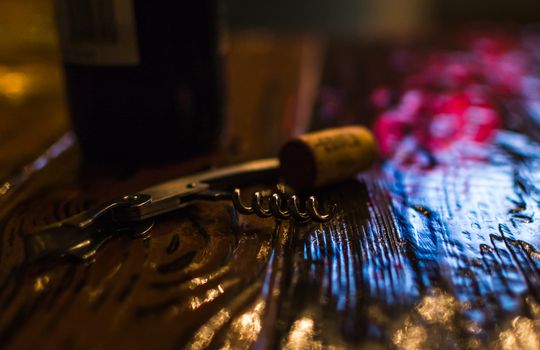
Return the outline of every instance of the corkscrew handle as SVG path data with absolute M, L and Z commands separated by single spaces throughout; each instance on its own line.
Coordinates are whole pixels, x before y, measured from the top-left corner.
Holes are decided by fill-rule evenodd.
M 271 181 L 277 181 L 278 177 L 279 161 L 275 158 L 268 158 L 203 172 L 176 179 L 145 189 L 131 196 L 149 198 L 146 202 L 136 205 L 119 207 L 113 211 L 113 216 L 120 221 L 139 221 L 154 217 L 186 206 L 195 200 L 202 199 L 225 199 L 231 196 L 225 190 L 232 187 L 241 186 L 249 182 L 256 183 Z
M 266 201 L 260 192 L 254 192 L 250 205 L 243 204 L 240 198 L 240 189 L 231 192 L 226 190 L 231 185 L 240 186 L 250 181 L 260 183 L 269 180 L 275 182 L 278 178 L 279 161 L 275 159 L 265 159 L 201 173 L 163 183 L 131 195 L 127 195 L 38 230 L 25 237 L 25 248 L 28 261 L 32 262 L 67 257 L 85 260 L 91 259 L 104 243 L 121 233 L 127 233 L 131 236 L 138 237 L 149 231 L 153 224 L 151 218 L 189 205 L 195 200 L 216 200 L 223 199 L 232 200 L 234 206 L 239 213 L 248 215 L 255 214 L 261 217 L 273 217 L 279 220 L 293 219 L 297 222 L 304 223 L 311 221 L 326 222 L 332 218 L 336 209 L 334 205 L 326 215 L 319 211 L 316 198 L 311 196 L 305 204 L 305 211 L 300 210 L 298 197 L 288 194 L 283 190 L 273 193 Z
M 260 192 L 255 192 L 252 197 L 251 206 L 245 205 L 240 201 L 240 190 L 236 189 L 232 193 L 227 190 L 231 185 L 241 186 L 251 181 L 257 183 L 269 181 L 276 182 L 278 178 L 278 169 L 279 163 L 277 159 L 264 159 L 209 171 L 170 181 L 150 188 L 133 195 L 126 196 L 122 199 L 131 198 L 145 198 L 145 200 L 133 201 L 134 205 L 118 206 L 113 209 L 113 217 L 118 221 L 125 221 L 129 222 L 145 220 L 164 213 L 179 209 L 188 205 L 195 200 L 232 200 L 234 207 L 240 213 L 248 215 L 255 214 L 261 217 L 272 217 L 282 220 L 293 219 L 298 222 L 303 223 L 311 221 L 326 222 L 332 217 L 335 210 L 334 205 L 328 214 L 323 214 L 319 211 L 316 198 L 312 196 L 305 203 L 305 211 L 300 210 L 300 204 L 297 196 L 289 194 L 282 190 L 275 193 L 266 200 L 262 196 Z

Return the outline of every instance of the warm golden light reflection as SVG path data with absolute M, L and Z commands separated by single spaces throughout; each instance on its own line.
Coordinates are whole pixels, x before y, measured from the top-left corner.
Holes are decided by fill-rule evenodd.
M 41 292 L 45 289 L 48 284 L 50 280 L 50 278 L 49 277 L 45 275 L 46 276 L 41 276 L 37 278 L 36 279 L 34 283 L 33 290 L 36 292 Z
M 428 341 L 428 324 L 438 325 L 438 327 L 442 326 L 446 330 L 451 330 L 452 326 L 452 321 L 457 312 L 460 305 L 453 297 L 438 289 L 434 289 L 427 295 L 425 295 L 415 309 L 416 314 L 411 315 L 406 318 L 403 326 L 394 333 L 392 339 L 393 344 L 399 349 L 407 350 L 423 348 Z M 470 343 L 470 348 L 476 348 L 478 344 Z M 470 324 L 472 328 L 476 325 Z
M 241 329 L 241 334 L 245 337 L 254 339 L 253 335 L 256 335 L 260 331 L 261 327 L 260 318 L 258 313 L 254 312 L 250 312 L 243 315 L 241 317 L 238 321 L 239 322 L 232 327 L 235 327 Z
M 231 329 L 233 336 L 242 342 L 254 342 L 257 338 L 261 329 L 261 315 L 264 309 L 265 305 L 264 300 L 260 300 L 253 308 L 243 314 L 234 321 L 231 326 Z
M 452 318 L 455 315 L 458 304 L 454 298 L 440 290 L 436 289 L 429 295 L 424 296 L 421 301 L 416 310 L 420 316 L 430 323 L 436 323 L 447 324 Z
M 2 196 L 6 194 L 11 188 L 11 184 L 10 182 L 6 182 L 0 186 L 0 196 Z
M 190 282 L 190 289 L 194 289 L 205 284 L 209 281 L 209 278 L 205 277 L 195 277 L 197 278 L 193 278 Z
M 202 276 L 191 279 L 187 284 L 189 289 L 193 290 L 201 286 L 206 284 L 211 281 L 223 275 L 231 269 L 227 266 L 222 267 L 218 270 Z
M 222 327 L 225 323 L 229 321 L 230 317 L 230 313 L 225 309 L 223 309 L 215 315 L 205 324 L 200 328 L 193 337 L 192 341 L 186 346 L 186 349 L 193 350 L 204 349 L 208 347 L 211 343 L 217 330 Z
M 287 342 L 284 349 L 307 349 L 314 350 L 323 348 L 321 341 L 315 339 L 314 321 L 308 317 L 304 317 L 294 322 L 288 337 Z
M 399 349 L 406 350 L 413 350 L 420 349 L 424 346 L 427 339 L 427 334 L 425 329 L 420 325 L 415 324 L 408 319 L 407 319 L 403 328 L 397 330 L 394 334 L 392 340 L 393 344 Z
M 70 250 L 75 250 L 83 248 L 90 245 L 92 243 L 90 239 L 83 241 L 80 243 L 72 247 L 68 249 Z
M 534 321 L 526 317 L 517 316 L 519 317 L 514 318 L 509 328 L 499 334 L 497 347 L 502 350 L 518 349 L 535 350 L 540 349 L 540 338 L 538 321 Z
M 218 288 L 220 289 L 211 289 L 207 291 L 204 295 L 200 297 L 196 296 L 192 297 L 189 304 L 190 304 L 192 310 L 196 310 L 197 309 L 202 305 L 212 301 L 218 297 L 219 295 L 223 293 L 223 288 Z
M 22 73 L 0 68 L 0 95 L 9 100 L 14 102 L 18 102 L 24 99 L 27 95 L 30 83 L 30 79 L 27 75 Z
M 257 255 L 257 257 L 256 259 L 260 261 L 266 261 L 270 255 L 272 251 L 272 247 L 270 245 L 264 244 L 266 245 L 262 245 Z

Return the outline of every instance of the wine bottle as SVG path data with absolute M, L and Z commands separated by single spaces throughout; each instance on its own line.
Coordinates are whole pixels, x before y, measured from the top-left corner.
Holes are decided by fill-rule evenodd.
M 137 164 L 181 159 L 212 150 L 219 140 L 223 116 L 221 62 L 218 50 L 219 39 L 218 30 L 217 0 L 155 1 L 143 0 L 55 0 L 62 51 L 69 108 L 72 124 L 79 139 L 83 157 L 92 162 L 126 164 Z

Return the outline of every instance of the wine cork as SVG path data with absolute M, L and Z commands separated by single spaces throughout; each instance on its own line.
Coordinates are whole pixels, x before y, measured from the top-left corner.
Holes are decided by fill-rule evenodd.
M 350 126 L 320 131 L 302 135 L 286 143 L 280 151 L 280 173 L 285 182 L 296 190 L 303 190 L 332 184 L 349 179 L 359 172 L 368 169 L 374 161 L 376 156 L 376 147 L 374 137 L 368 129 L 357 126 Z

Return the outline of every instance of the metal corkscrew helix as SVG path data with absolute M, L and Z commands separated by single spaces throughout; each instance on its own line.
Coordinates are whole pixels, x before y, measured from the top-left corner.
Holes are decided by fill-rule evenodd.
M 262 218 L 266 218 L 273 217 L 280 220 L 288 220 L 292 218 L 297 222 L 302 223 L 306 223 L 312 220 L 316 222 L 323 223 L 329 221 L 333 216 L 336 209 L 334 204 L 328 213 L 324 214 L 320 213 L 316 197 L 310 196 L 304 205 L 306 209 L 303 212 L 299 207 L 299 199 L 297 195 L 292 195 L 286 192 L 280 185 L 278 192 L 274 193 L 265 200 L 265 196 L 260 192 L 254 192 L 251 197 L 250 205 L 246 205 L 242 203 L 240 189 L 235 189 L 232 195 L 232 202 L 236 210 L 240 213 L 246 215 L 255 214 Z M 265 208 L 264 201 L 268 201 L 268 208 Z

